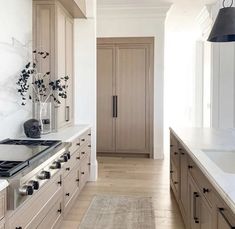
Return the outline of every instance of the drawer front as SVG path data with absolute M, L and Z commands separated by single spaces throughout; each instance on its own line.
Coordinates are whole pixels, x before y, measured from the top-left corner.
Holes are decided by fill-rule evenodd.
M 170 156 L 171 158 L 174 162 L 176 166 L 179 166 L 180 158 L 179 146 L 178 142 L 172 134 L 170 137 Z
M 90 157 L 91 151 L 90 145 L 86 145 L 88 146 L 84 146 L 80 151 L 80 159 L 83 160 L 85 158 Z
M 82 189 L 86 183 L 89 179 L 90 175 L 90 157 L 85 157 L 87 158 L 83 158 L 85 159 L 81 161 L 80 177 L 80 182 L 81 180 L 80 185 Z
M 80 139 L 80 146 L 87 145 L 89 145 L 91 142 L 91 130 L 90 129 L 87 131 L 79 137 Z
M 179 197 L 179 184 L 180 186 L 179 179 L 179 171 L 177 167 L 175 165 L 173 161 L 171 161 L 170 164 L 170 181 L 172 189 L 174 193 L 177 198 Z
M 0 192 L 0 220 L 4 218 L 6 210 L 6 190 L 4 190 Z
M 208 202 L 211 207 L 213 203 L 214 193 L 212 186 L 208 181 L 201 171 L 200 170 L 193 160 L 190 157 L 189 162 L 189 168 L 188 166 L 189 172 L 192 176 L 196 182 L 198 186 L 199 187 L 202 194 Z
M 79 137 L 75 139 L 71 142 L 72 144 L 69 150 L 70 150 L 71 155 L 72 154 L 80 148 L 80 138 Z
M 52 178 L 51 182 L 47 183 L 38 193 L 21 206 L 19 208 L 14 215 L 10 217 L 9 222 L 9 228 L 11 229 L 20 228 L 25 229 L 25 228 L 29 229 L 30 228 L 35 229 L 35 225 L 38 225 L 45 216 L 50 208 L 52 203 L 55 199 L 58 199 L 58 196 L 62 194 L 62 189 L 60 184 L 61 180 L 61 174 L 59 173 Z
M 79 169 L 75 168 L 74 168 L 66 178 L 64 182 L 64 202 L 65 210 L 66 212 L 66 208 L 69 202 L 77 191 L 78 191 L 79 187 Z
M 49 211 L 45 218 L 42 221 L 37 228 L 38 229 L 53 229 L 57 227 L 59 223 L 62 219 L 62 196 L 60 196 L 60 197 L 52 207 Z

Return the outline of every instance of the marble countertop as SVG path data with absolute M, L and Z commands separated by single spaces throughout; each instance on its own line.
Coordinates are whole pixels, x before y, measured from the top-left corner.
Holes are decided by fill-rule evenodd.
M 0 179 L 0 191 L 1 191 L 8 187 L 9 184 L 7 180 L 3 179 Z
M 229 151 L 235 151 L 235 129 L 222 129 L 200 128 L 170 128 L 170 129 L 178 139 L 182 145 L 186 148 L 190 155 L 194 160 L 214 187 L 234 213 L 235 215 L 235 173 L 229 173 L 225 172 L 214 162 L 209 158 L 203 150 Z M 234 167 L 235 165 L 235 159 L 234 161 Z
M 37 140 L 60 140 L 64 142 L 70 142 L 72 141 L 80 135 L 82 134 L 90 128 L 91 128 L 91 126 L 87 124 L 88 125 L 84 124 L 85 125 L 74 125 L 63 129 L 58 131 L 58 132 L 51 133 L 49 134 L 41 135 L 41 138 Z M 31 139 L 24 136 L 19 139 Z

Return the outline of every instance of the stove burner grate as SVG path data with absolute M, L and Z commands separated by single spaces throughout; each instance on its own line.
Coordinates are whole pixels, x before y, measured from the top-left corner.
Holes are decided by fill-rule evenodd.
M 21 161 L 0 161 L 0 176 L 3 177 L 9 177 L 13 175 L 19 171 L 20 170 L 26 167 L 27 165 L 28 167 L 28 163 L 26 160 L 25 162 Z

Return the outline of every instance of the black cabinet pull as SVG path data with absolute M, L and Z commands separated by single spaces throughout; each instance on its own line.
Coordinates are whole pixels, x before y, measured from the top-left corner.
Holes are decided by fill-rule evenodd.
M 79 182 L 81 180 L 77 179 L 76 178 L 76 182 Z
M 70 167 L 69 167 L 65 169 L 67 170 L 65 171 L 70 171 Z
M 209 189 L 207 188 L 203 188 L 203 193 L 209 193 Z
M 86 154 L 84 153 L 86 152 L 81 152 L 82 155 Z
M 80 160 L 80 157 L 76 157 L 77 160 Z
M 58 181 L 57 184 L 59 184 L 61 186 L 62 185 L 62 181 Z
M 194 166 L 188 165 L 188 169 L 192 169 L 193 167 Z
M 66 196 L 70 196 L 70 193 L 66 193 Z
M 174 184 L 178 184 L 180 182 L 175 181 Z
M 86 172 L 81 172 L 82 175 L 86 174 L 84 173 Z
M 112 97 L 113 99 L 113 117 L 116 118 L 117 118 L 118 114 L 117 104 L 118 102 L 118 98 L 116 95 Z
M 89 167 L 91 164 L 92 163 L 88 163 Z
M 193 215 L 194 221 L 195 223 L 199 223 L 199 219 L 197 215 L 197 199 L 199 196 L 197 192 L 194 192 L 193 195 Z
M 58 209 L 57 212 L 61 214 L 62 213 L 62 209 Z
M 89 133 L 88 136 L 91 136 L 91 133 Z
M 174 152 L 174 155 L 178 155 L 178 152 Z
M 89 149 L 91 146 L 92 145 L 88 145 Z
M 80 143 L 75 144 L 78 146 L 80 146 Z
M 174 145 L 172 144 L 170 145 L 171 149 Z
M 171 170 L 170 173 L 171 175 L 173 172 L 173 170 Z
M 86 140 L 84 138 L 80 140 L 84 142 Z
M 22 229 L 22 227 L 17 227 L 14 229 Z

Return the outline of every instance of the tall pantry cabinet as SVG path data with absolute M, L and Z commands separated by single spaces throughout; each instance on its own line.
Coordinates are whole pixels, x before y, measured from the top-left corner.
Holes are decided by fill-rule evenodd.
M 74 90 L 73 86 L 74 76 L 74 69 L 73 36 L 73 18 L 70 14 L 59 1 L 55 0 L 48 1 L 38 0 L 33 0 L 33 9 L 34 27 L 33 25 L 34 34 L 33 38 L 34 42 L 34 49 L 37 49 L 39 51 L 46 51 L 50 54 L 47 60 L 40 63 L 40 71 L 45 72 L 50 71 L 52 80 L 58 79 L 65 76 L 69 76 L 69 80 L 67 82 L 67 99 L 60 99 L 61 104 L 58 106 L 52 106 L 52 128 L 55 130 L 71 125 L 73 122 L 74 117 L 73 116 L 73 98 Z
M 130 155 L 151 157 L 153 148 L 153 59 L 153 38 L 99 38 L 97 49 L 97 141 L 98 153 L 103 154 Z

